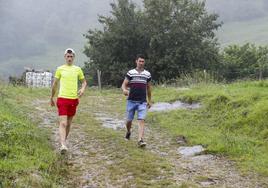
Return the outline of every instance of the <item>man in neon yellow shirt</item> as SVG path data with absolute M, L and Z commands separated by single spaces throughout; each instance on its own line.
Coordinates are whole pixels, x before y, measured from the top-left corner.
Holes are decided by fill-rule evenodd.
M 51 106 L 55 106 L 54 98 L 57 88 L 59 82 L 60 84 L 59 92 L 57 100 L 58 113 L 60 118 L 59 129 L 61 147 L 60 149 L 61 153 L 65 153 L 68 149 L 66 145 L 66 141 L 69 134 L 70 129 L 73 118 L 75 115 L 77 107 L 79 103 L 79 98 L 84 94 L 87 83 L 84 76 L 83 72 L 80 67 L 73 65 L 75 56 L 74 50 L 70 48 L 65 50 L 64 56 L 66 63 L 63 65 L 57 68 L 54 81 L 52 87 L 51 98 L 50 100 Z M 82 87 L 78 92 L 78 81 L 82 81 Z

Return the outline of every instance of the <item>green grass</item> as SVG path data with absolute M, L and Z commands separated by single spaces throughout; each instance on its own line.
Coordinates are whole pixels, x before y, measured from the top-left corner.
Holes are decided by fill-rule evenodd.
M 178 110 L 162 113 L 150 113 L 147 119 L 147 123 L 153 128 L 166 133 L 175 138 L 176 136 L 183 135 L 187 137 L 190 145 L 201 144 L 207 147 L 208 153 L 211 153 L 228 156 L 230 160 L 234 160 L 242 172 L 247 173 L 252 171 L 267 176 L 268 174 L 268 81 L 256 82 L 238 82 L 230 85 L 220 84 L 202 84 L 194 86 L 189 90 L 183 90 L 173 87 L 155 87 L 153 90 L 153 102 L 172 102 L 177 100 L 181 100 L 189 103 L 196 102 L 202 103 L 202 108 L 195 110 Z M 109 100 L 110 107 L 106 108 L 112 112 L 124 114 L 125 108 L 125 98 L 119 90 L 111 89 L 113 90 L 105 90 L 100 93 L 96 91 L 91 91 L 89 95 L 98 95 Z
M 53 150 L 49 142 L 49 132 L 44 130 L 41 131 L 37 124 L 38 118 L 35 123 L 27 117 L 26 112 L 31 111 L 28 104 L 28 110 L 26 105 L 24 107 L 23 102 L 27 104 L 34 95 L 37 96 L 42 93 L 45 94 L 44 90 L 40 90 L 36 93 L 32 92 L 28 89 L 22 88 L 17 88 L 2 86 L 2 100 L 0 100 L 0 182 L 3 187 L 55 187 L 61 184 L 62 177 L 61 174 L 66 173 L 64 167 L 60 167 L 59 157 Z M 7 94 L 3 95 L 3 90 Z M 25 96 L 26 92 L 28 96 Z
M 41 119 L 36 119 L 36 123 L 31 122 L 26 116 L 34 112 L 31 102 L 37 99 L 42 100 L 49 97 L 49 90 L 45 89 L 30 89 L 19 87 L 2 87 L 5 92 L 3 105 L 0 111 L 8 118 L 0 128 L 1 132 L 14 136 L 3 136 L 4 143 L 1 147 L 0 157 L 2 157 L 2 153 L 11 152 L 10 154 L 2 158 L 0 164 L 0 179 L 6 187 L 11 187 L 16 181 L 16 187 L 60 187 L 66 178 L 71 177 L 72 179 L 83 174 L 82 169 L 73 169 L 67 172 L 68 168 L 64 163 L 53 151 L 48 140 L 50 132 L 40 131 L 36 124 Z M 103 171 L 94 181 L 99 183 L 99 187 L 106 187 L 107 177 L 113 186 L 125 178 L 131 177 L 124 186 L 135 185 L 138 187 L 167 187 L 175 184 L 171 170 L 171 164 L 164 159 L 148 151 L 137 148 L 136 142 L 127 143 L 122 137 L 122 132 L 119 132 L 104 128 L 100 124 L 100 122 L 96 121 L 90 112 L 95 107 L 90 104 L 95 102 L 90 97 L 101 95 L 105 97 L 110 98 L 121 96 L 117 89 L 111 97 L 110 90 L 106 90 L 100 93 L 97 90 L 88 92 L 81 102 L 85 108 L 90 108 L 90 111 L 84 110 L 79 112 L 76 117 L 74 123 L 79 125 L 83 124 L 88 125 L 84 130 L 86 134 L 86 141 L 88 145 L 96 144 L 95 148 L 101 148 L 97 153 L 91 152 L 88 157 L 95 161 L 93 164 L 88 164 L 88 169 L 95 167 L 94 171 Z M 112 109 L 117 101 L 106 106 Z M 98 156 L 105 157 L 105 160 L 98 160 Z M 5 122 L 10 122 L 13 126 L 7 126 Z M 106 160 L 114 162 L 111 164 L 105 162 Z M 5 148 L 9 150 L 5 152 Z M 156 179 L 157 175 L 160 178 Z M 7 144 L 14 143 L 11 145 Z
M 88 92 L 86 97 L 82 98 L 80 103 L 89 108 L 79 111 L 76 118 L 75 123 L 87 125 L 85 131 L 90 139 L 89 144 L 97 143 L 97 145 L 102 147 L 102 150 L 97 152 L 98 155 L 106 156 L 106 161 L 100 161 L 99 167 L 104 169 L 96 181 L 100 182 L 100 187 L 105 186 L 106 179 L 108 178 L 112 186 L 118 186 L 118 181 L 129 179 L 122 187 L 129 187 L 129 185 L 135 185 L 135 187 L 168 187 L 175 184 L 174 180 L 172 179 L 171 164 L 163 158 L 150 152 L 149 150 L 144 150 L 137 147 L 136 141 L 126 142 L 123 138 L 123 134 L 126 132 L 116 131 L 102 127 L 99 121 L 94 120 L 91 112 L 92 108 L 100 108 L 100 106 L 94 106 L 95 101 L 90 96 L 100 96 L 111 99 L 115 97 L 119 99 L 121 93 L 116 90 L 106 90 L 101 93 L 92 90 Z M 108 112 L 114 108 L 117 102 L 117 100 L 105 106 L 107 107 L 104 111 Z M 112 161 L 112 164 L 107 164 L 104 162 L 107 161 Z
M 268 80 L 261 82 L 244 82 L 227 85 L 204 85 L 196 86 L 187 91 L 180 91 L 173 88 L 156 88 L 154 91 L 154 99 L 157 101 L 167 101 L 182 100 L 188 102 L 202 102 L 203 108 L 196 110 L 179 110 L 166 113 L 151 113 L 148 119 L 153 126 L 168 131 L 172 136 L 185 135 L 189 140 L 191 144 L 201 144 L 207 147 L 209 153 L 225 154 L 237 162 L 243 172 L 248 172 L 253 170 L 264 175 L 268 175 L 268 115 Z
M 208 153 L 212 153 L 226 156 L 230 159 L 235 161 L 238 166 L 245 174 L 253 171 L 264 176 L 268 175 L 268 87 L 268 81 L 260 82 L 240 82 L 228 85 L 218 84 L 205 84 L 193 86 L 190 90 L 182 90 L 172 87 L 155 87 L 153 91 L 153 102 L 170 102 L 178 100 L 189 102 L 202 102 L 202 108 L 194 110 L 178 110 L 162 113 L 149 113 L 147 121 L 151 128 L 175 138 L 179 135 L 183 135 L 187 137 L 189 145 L 202 144 L 208 149 Z M 2 87 L 0 94 L 0 180 L 7 186 L 13 185 L 16 179 L 18 187 L 32 186 L 37 187 L 58 187 L 59 182 L 66 176 L 66 166 L 60 164 L 58 157 L 53 151 L 48 141 L 49 132 L 41 131 L 36 125 L 38 118 L 35 123 L 31 121 L 24 115 L 33 111 L 28 104 L 34 99 L 43 99 L 49 97 L 49 90 L 43 89 L 32 90 L 19 87 Z M 173 179 L 172 166 L 167 160 L 148 151 L 137 148 L 135 142 L 126 143 L 122 138 L 123 133 L 104 128 L 94 118 L 92 114 L 93 110 L 100 110 L 105 103 L 105 112 L 124 115 L 125 107 L 125 98 L 119 89 L 111 89 L 100 92 L 90 88 L 79 105 L 84 110 L 80 110 L 74 122 L 83 125 L 88 145 L 96 144 L 96 153 L 90 153 L 89 157 L 96 162 L 96 171 L 100 170 L 102 174 L 96 177 L 101 187 L 108 177 L 112 185 L 116 186 L 119 180 L 130 177 L 128 183 L 139 187 L 172 187 L 175 183 Z M 105 161 L 95 159 L 100 155 L 105 157 Z M 74 176 L 81 172 L 76 171 L 68 175 Z M 181 187 L 187 187 L 189 182 L 185 182 Z M 101 106 L 95 105 L 102 100 Z M 106 159 L 113 162 L 105 163 Z M 162 177 L 157 180 L 156 176 Z M 98 100 L 94 99 L 98 96 Z

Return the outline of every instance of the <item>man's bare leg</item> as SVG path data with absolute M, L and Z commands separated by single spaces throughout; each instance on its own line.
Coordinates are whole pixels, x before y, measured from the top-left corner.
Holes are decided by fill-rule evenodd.
M 127 121 L 126 125 L 127 131 L 127 132 L 131 132 L 132 122 L 133 121 Z
M 62 146 L 66 146 L 66 141 L 67 129 L 66 131 L 67 125 L 67 116 L 60 116 L 59 131 L 60 138 L 60 142 Z
M 128 140 L 130 140 L 131 133 L 132 121 L 127 121 L 126 124 L 127 132 L 125 138 Z
M 139 128 L 139 134 L 138 138 L 139 142 L 141 139 L 142 141 L 144 137 L 144 133 L 145 121 L 144 120 L 138 120 Z
M 69 116 L 67 117 L 67 121 L 66 134 L 66 138 L 65 139 L 67 140 L 70 130 L 73 118 L 73 116 Z

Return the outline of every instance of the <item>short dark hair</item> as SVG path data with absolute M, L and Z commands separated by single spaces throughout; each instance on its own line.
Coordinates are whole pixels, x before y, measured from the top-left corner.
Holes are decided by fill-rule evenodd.
M 73 51 L 71 50 L 67 50 L 67 53 L 72 54 L 73 54 Z
M 139 54 L 136 56 L 136 60 L 140 59 L 138 58 L 145 59 L 145 56 L 143 54 Z

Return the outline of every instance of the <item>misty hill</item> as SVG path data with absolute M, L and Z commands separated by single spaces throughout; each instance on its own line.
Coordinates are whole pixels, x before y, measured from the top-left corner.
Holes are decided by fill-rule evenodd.
M 21 73 L 24 67 L 28 67 L 48 69 L 54 69 L 63 62 L 63 52 L 66 47 L 73 47 L 77 52 L 77 64 L 82 65 L 86 58 L 82 53 L 85 40 L 82 35 L 90 28 L 100 27 L 97 21 L 97 15 L 108 15 L 110 8 L 109 4 L 115 0 L 87 0 L 73 1 L 69 0 L 61 1 L 45 0 L 41 1 L 29 0 L 20 1 L 12 0 L 6 1 L 0 0 L 0 21 L 1 25 L 0 32 L 0 77 L 6 77 L 12 74 Z M 265 0 L 256 1 L 244 0 L 207 0 L 207 6 L 209 11 L 219 13 L 221 17 L 219 20 L 225 23 L 218 33 L 221 43 L 225 45 L 232 43 L 254 42 L 264 44 L 267 42 L 263 39 L 268 38 L 267 30 L 265 26 L 268 16 L 267 12 L 268 4 Z M 140 3 L 140 0 L 136 0 L 135 3 Z
M 243 43 L 243 44 L 248 42 L 251 43 L 256 43 L 260 45 L 268 45 L 268 26 L 267 24 L 268 20 L 268 16 L 264 17 L 247 21 L 239 22 L 232 22 L 224 24 L 224 26 L 219 30 L 218 34 L 219 40 L 222 46 L 223 47 L 227 46 L 231 44 L 239 44 Z
M 108 14 L 110 9 L 110 4 L 114 0 L 81 0 L 77 1 L 67 0 L 62 1 L 46 0 L 41 1 L 31 0 L 25 0 L 21 1 L 11 0 L 8 1 L 0 0 L 0 21 L 1 25 L 0 34 L 0 76 L 5 77 L 8 75 L 22 72 L 24 67 L 28 67 L 50 69 L 54 69 L 58 66 L 63 63 L 63 52 L 68 47 L 74 48 L 78 53 L 76 61 L 81 65 L 87 59 L 82 53 L 85 41 L 83 34 L 87 32 L 88 29 L 98 27 L 98 14 L 104 15 Z
M 268 1 L 264 0 L 253 1 L 251 0 L 206 0 L 208 10 L 218 13 L 220 15 L 220 19 L 224 21 L 225 23 L 234 22 L 247 21 L 256 19 L 267 16 L 268 15 L 267 11 L 268 5 Z
M 223 21 L 224 24 L 217 34 L 222 47 L 232 44 L 238 44 L 250 42 L 251 43 L 256 43 L 262 45 L 268 45 L 268 28 L 267 24 L 268 18 L 268 14 L 267 10 L 268 6 L 268 1 L 262 0 L 255 1 L 249 0 L 207 0 L 207 6 L 209 11 L 218 13 L 220 16 L 219 20 Z

